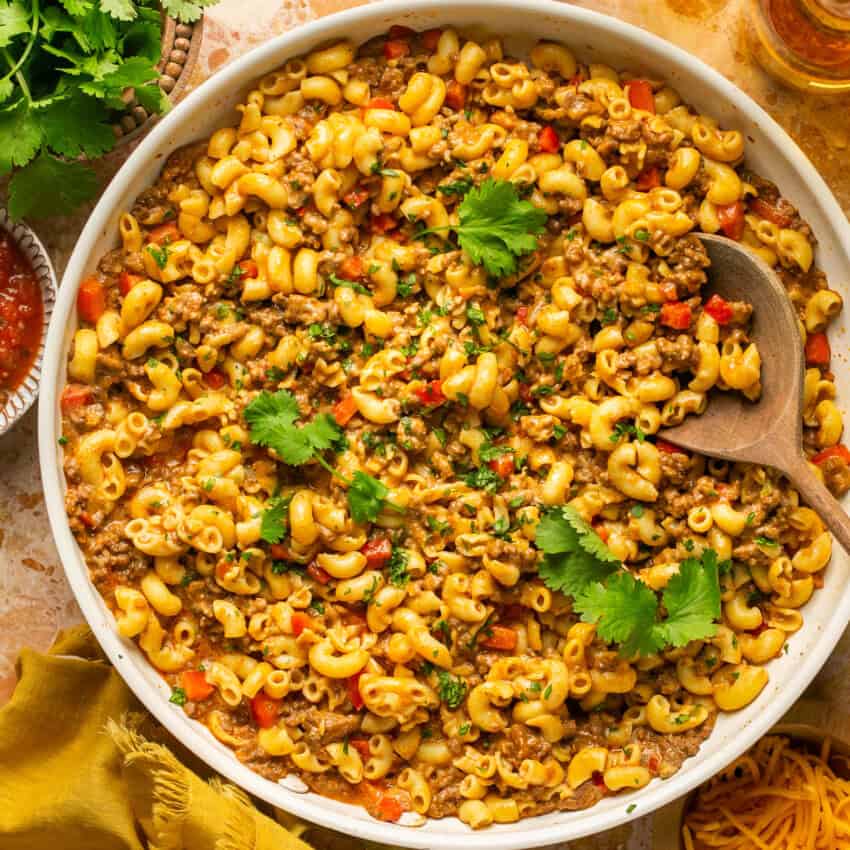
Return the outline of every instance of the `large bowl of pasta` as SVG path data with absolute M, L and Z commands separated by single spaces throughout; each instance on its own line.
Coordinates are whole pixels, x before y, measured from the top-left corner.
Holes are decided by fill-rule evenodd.
M 544 1 L 378 3 L 332 16 L 270 41 L 218 73 L 155 127 L 115 178 L 88 222 L 67 269 L 48 337 L 40 410 L 42 474 L 52 529 L 76 599 L 112 662 L 145 705 L 174 735 L 223 775 L 283 810 L 361 838 L 407 847 L 529 848 L 600 832 L 647 813 L 705 781 L 765 733 L 801 693 L 832 650 L 850 615 L 847 557 L 777 472 L 694 456 L 663 440 L 658 431 L 704 410 L 713 392 L 736 392 L 758 404 L 762 364 L 751 335 L 752 307 L 711 294 L 700 230 L 740 241 L 777 269 L 798 312 L 807 356 L 803 442 L 814 467 L 838 496 L 850 485 L 840 410 L 849 380 L 832 350 L 847 350 L 845 328 L 832 326 L 850 270 L 850 233 L 846 219 L 816 171 L 776 124 L 718 73 L 650 34 L 590 11 Z

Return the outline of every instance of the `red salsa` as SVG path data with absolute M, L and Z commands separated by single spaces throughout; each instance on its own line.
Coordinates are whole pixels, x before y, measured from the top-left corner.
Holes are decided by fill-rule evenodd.
M 43 322 L 43 306 L 39 282 L 34 273 L 31 265 L 8 233 L 0 231 L 0 391 L 9 391 L 18 387 L 27 376 L 37 355 L 41 339 Z

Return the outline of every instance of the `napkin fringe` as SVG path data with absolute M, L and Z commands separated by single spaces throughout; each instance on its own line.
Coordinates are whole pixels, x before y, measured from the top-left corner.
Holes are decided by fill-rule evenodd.
M 249 850 L 256 846 L 256 823 L 254 819 L 252 805 L 247 795 L 239 789 L 231 784 L 222 781 L 217 777 L 213 777 L 208 781 L 212 789 L 227 799 L 233 802 L 222 825 L 223 831 L 221 836 L 216 842 L 214 850 Z
M 152 782 L 151 812 L 154 834 L 149 843 L 149 850 L 182 850 L 183 842 L 182 836 L 184 822 L 189 814 L 191 806 L 191 789 L 184 769 L 171 752 L 165 747 L 148 741 L 135 731 L 110 719 L 107 724 L 107 731 L 124 757 L 124 765 L 129 767 L 141 761 Z M 222 847 L 222 850 L 242 850 L 236 845 Z

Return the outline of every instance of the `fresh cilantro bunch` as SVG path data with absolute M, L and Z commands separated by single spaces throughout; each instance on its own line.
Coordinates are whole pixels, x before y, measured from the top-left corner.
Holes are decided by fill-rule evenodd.
M 329 450 L 340 451 L 346 446 L 344 432 L 329 414 L 318 414 L 312 421 L 298 425 L 301 415 L 297 400 L 288 390 L 281 390 L 274 393 L 263 391 L 245 407 L 244 414 L 248 426 L 251 443 L 273 449 L 281 461 L 291 466 L 300 466 L 311 460 L 316 461 L 347 486 L 347 498 L 352 517 L 357 523 L 374 522 L 385 506 L 400 511 L 404 510 L 388 500 L 389 490 L 382 482 L 359 470 L 349 480 L 335 470 L 321 453 Z M 260 536 L 267 542 L 279 542 L 288 531 L 286 519 L 288 508 L 281 499 L 273 499 L 263 514 Z
M 652 654 L 668 646 L 681 647 L 692 641 L 714 636 L 720 613 L 719 567 L 716 552 L 707 548 L 699 559 L 689 558 L 680 564 L 678 573 L 671 578 L 659 599 L 654 591 L 627 571 L 585 520 L 569 505 L 551 511 L 543 517 L 537 527 L 535 544 L 545 554 L 538 571 L 547 587 L 573 597 L 573 610 L 587 623 L 597 623 L 597 632 L 603 640 L 620 644 L 622 655 Z
M 460 246 L 476 265 L 483 265 L 489 275 L 496 277 L 509 276 L 517 272 L 517 259 L 537 249 L 536 236 L 542 232 L 548 219 L 546 213 L 520 197 L 515 185 L 509 181 L 489 179 L 466 193 L 462 202 L 457 208 L 459 223 L 448 228 L 455 232 Z M 421 232 L 418 236 L 422 237 L 445 229 L 433 228 Z
M 158 84 L 161 37 L 160 4 L 152 0 L 0 0 L 0 177 L 17 168 L 9 184 L 9 212 L 14 219 L 68 213 L 95 194 L 99 185 L 92 167 L 76 160 L 82 156 L 95 158 L 114 148 L 115 138 L 111 125 L 125 109 L 124 92 L 132 88 L 139 103 L 152 113 L 162 113 L 169 103 Z M 196 20 L 204 7 L 218 0 L 162 0 L 162 10 L 182 20 Z

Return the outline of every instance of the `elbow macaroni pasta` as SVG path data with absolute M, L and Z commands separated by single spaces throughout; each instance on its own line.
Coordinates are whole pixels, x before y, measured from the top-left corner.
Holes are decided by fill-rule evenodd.
M 96 585 L 114 611 L 119 634 L 136 640 L 188 710 L 255 770 L 274 780 L 293 772 L 314 791 L 362 803 L 374 814 L 456 815 L 472 828 L 595 803 L 604 793 L 632 791 L 675 771 L 710 732 L 718 711 L 737 711 L 756 699 L 768 680 L 767 663 L 786 649 L 831 558 L 831 537 L 775 471 L 691 456 L 655 437 L 659 429 L 705 410 L 710 390 L 760 396 L 760 355 L 749 335 L 750 305 L 708 300 L 705 253 L 693 231 L 728 231 L 775 266 L 780 266 L 811 346 L 841 310 L 841 298 L 815 273 L 810 231 L 775 187 L 741 170 L 744 137 L 695 112 L 668 86 L 637 98 L 638 83 L 607 66 L 582 64 L 565 44 L 540 42 L 525 62 L 449 29 L 416 35 L 403 29 L 359 47 L 344 41 L 320 47 L 259 80 L 231 125 L 173 157 L 158 183 L 161 191 L 120 215 L 120 247 L 99 269 L 106 309 L 74 334 L 63 406 L 69 517 Z M 623 658 L 538 577 L 535 526 L 548 507 L 568 504 L 586 518 L 638 579 L 661 591 L 690 553 L 710 548 L 732 566 L 721 575 L 722 615 L 714 637 L 648 657 Z M 549 216 L 550 226 L 510 279 L 492 279 L 447 237 L 465 194 L 488 178 L 507 181 Z M 252 441 L 243 409 L 263 390 L 292 392 L 304 422 L 321 412 L 333 415 L 346 438 L 319 462 L 292 466 Z M 837 446 L 844 426 L 826 361 L 810 362 L 805 384 L 805 445 L 833 491 L 848 489 L 850 472 Z M 370 524 L 353 517 L 345 489 L 359 471 L 379 481 L 401 512 L 385 507 Z

